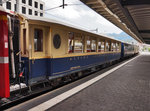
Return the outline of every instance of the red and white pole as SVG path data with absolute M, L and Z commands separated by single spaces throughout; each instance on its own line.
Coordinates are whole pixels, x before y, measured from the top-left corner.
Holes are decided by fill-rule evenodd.
M 0 11 L 0 97 L 5 98 L 3 97 L 8 98 L 10 96 L 10 92 L 9 79 L 9 58 L 8 53 L 9 55 L 8 50 L 8 27 L 7 14 L 4 12 Z

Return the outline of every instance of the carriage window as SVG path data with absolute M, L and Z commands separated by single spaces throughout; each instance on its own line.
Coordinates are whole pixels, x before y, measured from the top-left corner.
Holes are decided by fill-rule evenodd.
M 107 41 L 106 43 L 106 52 L 110 51 L 109 50 L 109 45 Z
M 106 42 L 106 52 L 111 51 L 111 43 L 110 42 Z
M 35 29 L 34 32 L 34 51 L 37 52 L 43 51 L 43 31 L 40 29 Z
M 23 44 L 24 42 L 23 46 L 24 50 L 23 48 L 23 53 L 26 54 L 26 29 L 23 29 Z
M 105 50 L 105 42 L 103 40 L 101 43 L 101 52 L 104 52 Z
M 75 44 L 74 51 L 76 53 L 83 53 L 83 48 L 84 50 L 83 45 L 83 39 L 84 41 L 83 37 L 78 37 L 76 38 L 75 36 L 75 40 L 74 43 L 75 41 L 74 46 Z
M 117 46 L 115 42 L 114 45 L 114 51 L 117 51 Z
M 98 43 L 98 52 L 101 52 L 101 44 L 102 44 L 100 40 Z
M 116 43 L 112 43 L 112 51 L 116 51 Z
M 96 52 L 96 40 L 92 40 L 91 43 L 91 52 Z
M 91 42 L 90 37 L 88 37 L 87 44 L 87 52 L 91 52 Z
M 115 43 L 111 43 L 111 51 L 115 51 Z
M 74 51 L 74 33 L 73 32 L 69 32 L 69 39 L 68 44 L 69 48 L 68 51 L 69 53 L 73 53 Z
M 105 48 L 105 46 L 104 41 L 99 41 L 98 44 L 98 52 L 104 52 Z
M 53 44 L 56 49 L 59 49 L 61 44 L 61 39 L 59 34 L 55 34 L 53 38 Z
M 119 51 L 120 50 L 119 45 L 119 43 L 116 43 L 116 51 Z

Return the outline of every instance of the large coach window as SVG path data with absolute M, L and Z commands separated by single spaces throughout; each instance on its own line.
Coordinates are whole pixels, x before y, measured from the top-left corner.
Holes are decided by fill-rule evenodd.
M 106 52 L 110 51 L 109 50 L 109 45 L 107 41 L 106 43 Z
M 104 52 L 105 50 L 105 42 L 103 40 L 101 43 L 101 52 Z
M 107 40 L 106 45 L 106 52 L 111 51 L 111 42 L 108 42 Z
M 91 41 L 90 37 L 88 37 L 87 42 L 87 52 L 91 52 Z
M 105 46 L 104 41 L 99 41 L 98 44 L 98 52 L 104 52 Z
M 91 40 L 91 52 L 96 52 L 96 40 Z
M 74 52 L 77 53 L 83 53 L 83 48 L 84 50 L 83 45 L 83 43 L 84 37 L 75 37 L 75 39 L 74 43 L 75 41 L 74 46 Z
M 112 51 L 116 51 L 116 44 L 112 42 L 111 45 L 111 49 Z
M 68 51 L 69 53 L 73 53 L 74 51 L 74 33 L 73 32 L 69 32 L 69 36 L 68 45 L 69 46 Z
M 39 52 L 43 51 L 43 31 L 40 29 L 35 29 L 34 32 L 34 50 L 35 52 Z
M 119 43 L 116 43 L 116 48 L 118 52 L 120 49 Z

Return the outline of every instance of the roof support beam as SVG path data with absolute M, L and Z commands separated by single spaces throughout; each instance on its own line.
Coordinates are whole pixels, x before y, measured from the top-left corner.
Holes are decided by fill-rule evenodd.
M 87 0 L 86 3 L 87 4 L 97 4 L 99 2 L 96 0 Z
M 150 33 L 150 30 L 139 30 L 139 33 Z
M 150 38 L 142 38 L 146 41 L 150 41 Z
M 98 5 L 95 5 L 91 6 L 91 8 L 102 8 L 104 6 Z
M 146 5 L 150 4 L 150 0 L 121 0 L 122 7 L 123 6 L 136 5 Z
M 147 42 L 145 43 L 150 42 L 150 39 L 144 39 L 144 41 Z

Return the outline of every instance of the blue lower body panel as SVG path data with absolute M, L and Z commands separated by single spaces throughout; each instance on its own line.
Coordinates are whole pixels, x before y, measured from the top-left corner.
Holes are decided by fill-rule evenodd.
M 56 58 L 52 58 L 46 59 L 48 58 L 43 59 L 27 60 L 29 61 L 25 63 L 27 68 L 25 72 L 26 72 L 25 75 L 27 76 L 29 84 L 34 82 L 46 80 L 47 78 L 51 78 L 61 76 L 82 70 L 98 65 L 101 65 L 108 62 L 120 59 L 121 55 L 121 53 L 110 53 L 108 54 L 100 54 L 94 55 L 78 56 L 74 57 Z

